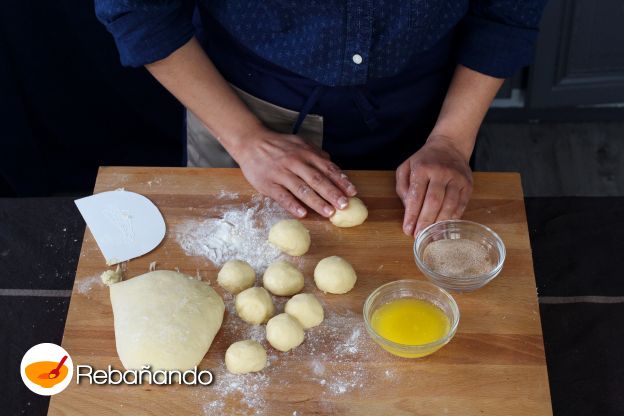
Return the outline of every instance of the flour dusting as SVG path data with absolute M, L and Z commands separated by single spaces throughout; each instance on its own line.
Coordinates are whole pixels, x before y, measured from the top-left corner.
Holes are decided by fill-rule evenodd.
M 99 286 L 103 285 L 101 280 L 100 275 L 96 275 L 92 276 L 89 276 L 82 279 L 76 284 L 76 291 L 81 294 L 88 294 L 95 286 Z
M 216 207 L 209 213 L 210 217 L 202 221 L 190 220 L 179 225 L 176 230 L 178 243 L 187 255 L 198 256 L 203 256 L 219 267 L 229 259 L 238 259 L 246 261 L 258 272 L 262 271 L 280 256 L 280 251 L 268 243 L 267 238 L 270 227 L 277 221 L 288 217 L 288 213 L 268 198 L 256 196 L 249 202 L 224 205 Z M 238 194 L 218 194 L 218 200 L 236 198 Z
M 203 411 L 205 415 L 226 414 L 234 403 L 241 403 L 243 414 L 256 415 L 270 415 L 281 409 L 271 409 L 270 392 L 276 389 L 286 391 L 292 384 L 285 375 L 289 374 L 296 379 L 295 383 L 308 385 L 310 393 L 321 400 L 324 395 L 335 396 L 358 391 L 363 392 L 368 388 L 374 388 L 374 383 L 370 383 L 371 375 L 363 363 L 374 360 L 379 350 L 366 334 L 361 316 L 350 311 L 340 313 L 330 310 L 326 310 L 326 318 L 322 324 L 306 331 L 304 343 L 288 353 L 276 352 L 265 340 L 265 325 L 250 325 L 243 322 L 233 312 L 234 296 L 226 295 L 224 300 L 228 311 L 222 329 L 222 336 L 228 343 L 246 339 L 255 339 L 267 349 L 268 357 L 268 365 L 262 372 L 243 375 L 231 375 L 222 364 L 214 370 L 215 382 L 210 388 L 212 395 L 203 397 L 198 390 L 198 397 L 204 402 Z M 309 362 L 308 366 L 300 367 L 293 373 L 292 363 Z M 280 299 L 274 296 L 274 301 Z

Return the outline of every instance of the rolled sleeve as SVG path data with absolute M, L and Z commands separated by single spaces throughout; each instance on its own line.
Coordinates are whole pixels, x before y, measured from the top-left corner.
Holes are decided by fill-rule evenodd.
M 96 16 L 113 36 L 117 46 L 122 64 L 126 66 L 139 67 L 157 61 L 166 57 L 189 41 L 195 33 L 192 18 L 195 2 L 185 0 L 167 1 L 95 0 Z
M 482 73 L 499 78 L 508 78 L 521 68 L 531 63 L 538 34 L 538 28 L 545 2 L 544 0 L 522 1 L 503 0 L 497 1 L 484 1 L 472 1 L 468 15 L 462 20 L 460 28 L 461 36 L 458 59 L 460 64 Z

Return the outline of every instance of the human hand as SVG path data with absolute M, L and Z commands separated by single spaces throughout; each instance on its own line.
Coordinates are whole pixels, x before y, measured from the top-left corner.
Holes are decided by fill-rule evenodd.
M 329 217 L 338 209 L 345 208 L 348 204 L 348 197 L 357 194 L 356 189 L 339 167 L 332 163 L 327 153 L 310 145 L 296 135 L 282 134 L 264 128 L 256 131 L 245 140 L 241 141 L 240 147 L 231 153 L 240 166 L 245 177 L 256 190 L 273 199 L 293 215 L 300 218 L 307 215 L 306 205 L 325 217 Z
M 420 230 L 435 222 L 448 219 L 460 218 L 466 207 L 472 192 L 472 173 L 468 163 L 470 156 L 458 148 L 450 137 L 438 135 L 431 135 L 423 147 L 399 166 L 396 172 L 396 191 L 403 202 L 405 209 L 403 228 L 404 234 L 416 236 Z

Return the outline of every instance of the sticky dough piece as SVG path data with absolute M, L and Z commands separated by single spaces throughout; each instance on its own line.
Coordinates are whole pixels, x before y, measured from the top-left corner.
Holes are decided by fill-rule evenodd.
M 188 370 L 199 364 L 209 348 L 222 323 L 225 306 L 222 299 L 209 285 L 184 274 L 171 271 L 157 270 L 110 286 L 110 295 L 114 317 L 115 336 L 117 352 L 125 369 L 139 369 L 145 365 L 150 365 L 152 370 Z

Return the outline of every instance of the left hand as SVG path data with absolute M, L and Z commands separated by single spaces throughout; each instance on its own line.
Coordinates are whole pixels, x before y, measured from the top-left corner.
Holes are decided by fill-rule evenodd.
M 437 221 L 460 218 L 466 207 L 472 192 L 472 174 L 469 164 L 470 155 L 463 152 L 452 138 L 439 135 L 431 135 L 423 147 L 399 166 L 396 172 L 396 192 L 403 202 L 405 209 L 403 225 L 403 231 L 408 235 L 416 236 L 420 230 Z

